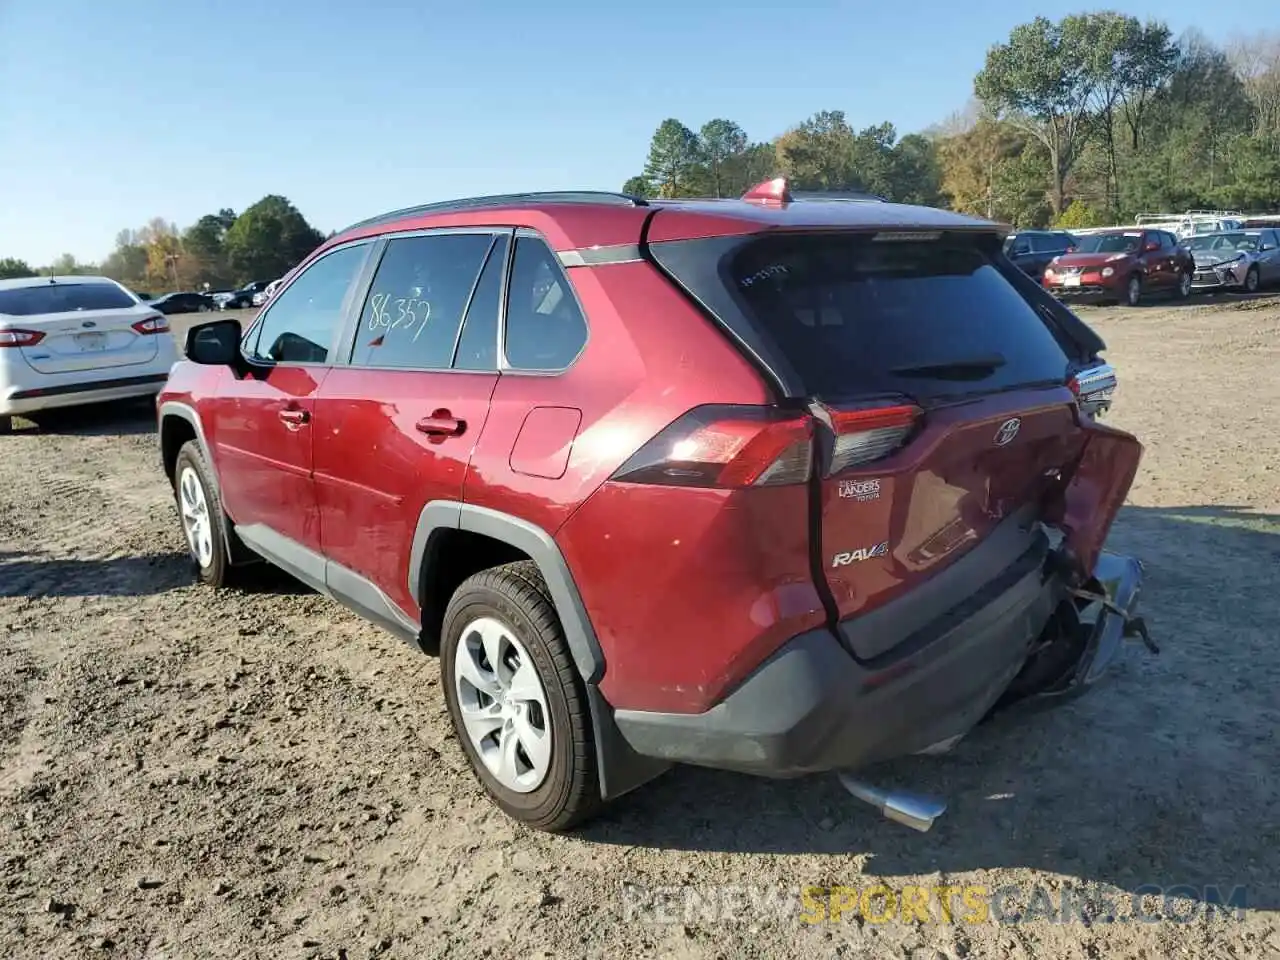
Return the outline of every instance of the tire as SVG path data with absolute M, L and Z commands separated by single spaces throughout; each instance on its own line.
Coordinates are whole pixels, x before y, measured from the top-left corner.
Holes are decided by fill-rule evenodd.
M 1253 294 L 1258 292 L 1260 288 L 1260 274 L 1258 266 L 1255 264 L 1248 269 L 1244 282 L 1244 289 L 1246 293 Z
M 463 581 L 451 599 L 444 616 L 441 650 L 442 681 L 454 731 L 475 775 L 498 806 L 512 818 L 532 828 L 552 832 L 566 830 L 593 816 L 601 808 L 596 755 L 586 697 L 546 583 L 534 562 L 521 561 L 483 571 Z M 493 668 L 493 657 L 504 669 Z
M 1136 307 L 1140 305 L 1142 296 L 1142 288 L 1141 277 L 1137 274 L 1132 274 L 1127 281 L 1124 302 L 1127 306 Z
M 0 435 L 11 433 L 13 429 L 13 418 L 9 415 L 0 415 Z
M 233 577 L 224 534 L 224 517 L 210 469 L 196 441 L 188 441 L 179 451 L 174 470 L 174 496 L 192 564 L 199 581 L 218 588 L 227 585 Z
M 1176 291 L 1176 295 L 1177 299 L 1182 300 L 1189 298 L 1191 291 L 1191 286 L 1192 274 L 1184 271 L 1180 274 L 1179 284 Z

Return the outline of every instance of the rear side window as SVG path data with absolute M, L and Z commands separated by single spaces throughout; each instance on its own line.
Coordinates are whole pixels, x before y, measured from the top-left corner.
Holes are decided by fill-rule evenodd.
M 1066 381 L 1069 360 L 1043 320 L 993 263 L 989 253 L 965 238 L 924 241 L 876 241 L 869 235 L 826 236 L 767 237 L 753 242 L 732 258 L 727 278 L 758 325 L 766 329 L 813 395 L 830 397 L 882 393 L 934 396 Z
M 509 287 L 506 321 L 505 352 L 508 366 L 515 370 L 556 371 L 566 369 L 586 345 L 587 327 L 562 268 L 549 247 L 542 240 L 532 237 L 519 237 L 516 241 Z
M 130 294 L 114 284 L 99 282 L 82 283 L 49 283 L 0 291 L 0 314 L 15 316 L 29 316 L 69 312 L 123 309 L 137 305 Z
M 441 234 L 392 238 L 377 269 L 362 312 L 353 347 L 352 363 L 357 365 L 432 370 L 449 369 L 463 316 L 495 237 L 491 234 Z

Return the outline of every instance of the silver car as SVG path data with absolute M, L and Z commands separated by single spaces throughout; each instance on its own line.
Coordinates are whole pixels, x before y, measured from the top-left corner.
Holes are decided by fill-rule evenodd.
M 1198 290 L 1233 289 L 1252 293 L 1269 284 L 1280 282 L 1280 229 L 1252 229 L 1220 232 L 1192 237 L 1185 242 L 1195 261 L 1192 288 Z

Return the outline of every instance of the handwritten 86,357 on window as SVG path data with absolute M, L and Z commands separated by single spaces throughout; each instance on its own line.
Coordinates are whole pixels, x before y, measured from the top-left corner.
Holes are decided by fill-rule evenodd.
M 417 297 L 393 298 L 390 293 L 376 293 L 370 299 L 369 304 L 368 327 L 370 332 L 384 334 L 397 329 L 412 331 L 412 341 L 416 342 L 428 323 L 431 312 L 431 305 L 429 301 Z

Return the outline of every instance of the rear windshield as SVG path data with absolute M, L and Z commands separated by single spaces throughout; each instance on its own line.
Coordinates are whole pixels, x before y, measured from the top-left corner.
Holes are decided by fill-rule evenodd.
M 813 395 L 834 397 L 860 393 L 900 393 L 935 396 L 1066 381 L 1069 360 L 1040 315 L 1008 281 L 988 253 L 964 238 L 923 241 L 877 241 L 869 236 L 796 236 L 767 238 L 752 243 L 733 259 L 729 273 L 743 302 L 768 331 Z
M 128 308 L 136 304 L 130 295 L 113 283 L 52 283 L 4 290 L 0 290 L 0 314 L 15 316 L 28 316 L 80 311 L 90 311 Z

